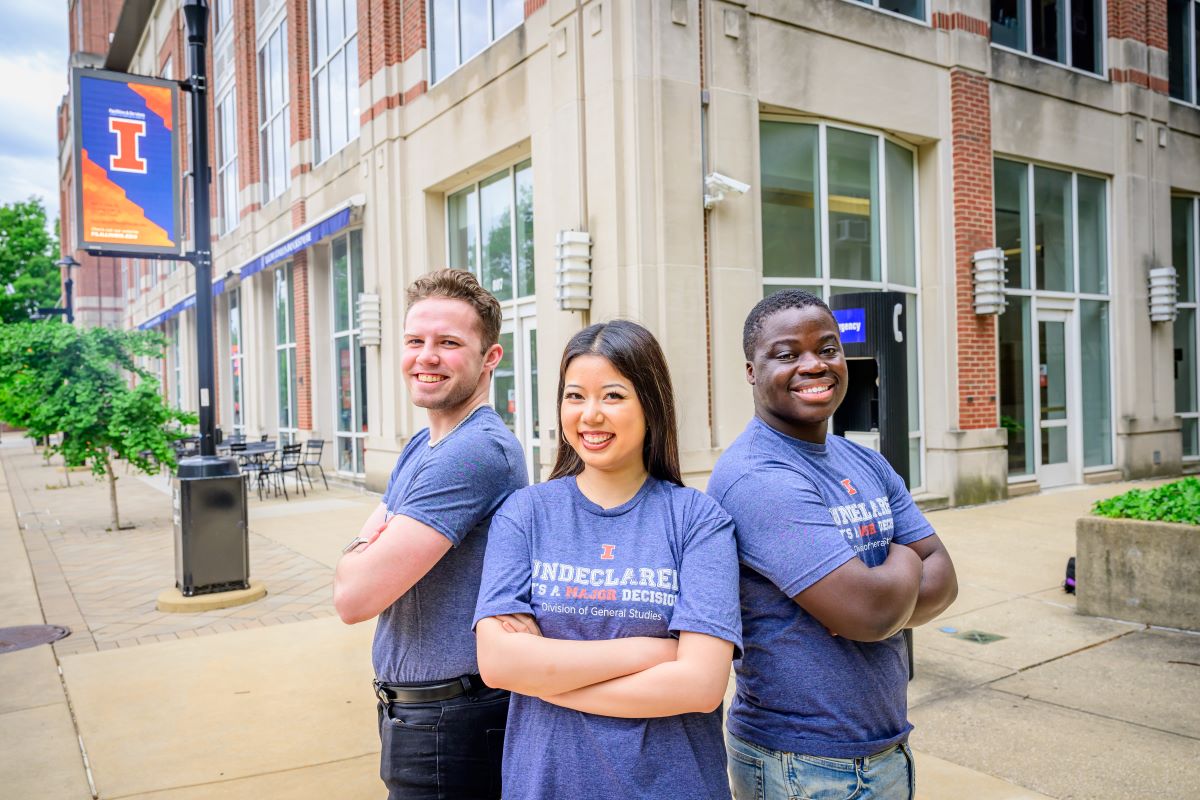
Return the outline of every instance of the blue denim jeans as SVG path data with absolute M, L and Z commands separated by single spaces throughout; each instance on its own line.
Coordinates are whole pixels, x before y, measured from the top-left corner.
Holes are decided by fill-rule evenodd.
M 501 788 L 500 773 L 509 696 L 508 691 L 486 688 L 477 692 L 434 703 L 377 705 L 381 745 L 380 776 L 388 790 L 389 800 L 499 800 Z
M 912 800 L 915 796 L 915 769 L 911 751 L 906 743 L 867 757 L 848 759 L 830 758 L 775 751 L 752 744 L 726 732 L 731 784 L 735 800 L 791 800 L 796 797 L 805 800 Z

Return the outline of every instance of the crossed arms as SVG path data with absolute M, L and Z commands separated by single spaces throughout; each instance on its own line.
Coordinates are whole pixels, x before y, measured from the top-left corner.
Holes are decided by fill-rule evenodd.
M 855 556 L 794 597 L 795 602 L 833 633 L 855 641 L 872 642 L 888 638 L 904 628 L 915 627 L 934 619 L 955 600 L 958 589 L 955 571 L 949 555 L 937 535 L 933 534 L 909 545 L 892 542 L 884 564 L 871 568 Z
M 374 618 L 415 585 L 451 548 L 451 541 L 431 527 L 404 515 L 396 515 L 385 523 L 387 507 L 381 502 L 364 524 L 358 535 L 369 540 L 367 544 L 361 544 L 343 555 L 337 565 L 334 578 L 334 606 L 343 623 L 352 624 Z
M 478 658 L 482 678 L 490 686 L 540 698 L 549 703 L 587 713 L 626 718 L 662 717 L 695 712 L 709 712 L 720 706 L 729 678 L 734 644 L 706 634 L 681 631 L 678 640 L 647 637 L 632 637 L 604 640 L 562 640 L 542 637 L 531 616 L 521 614 L 482 618 L 476 626 Z

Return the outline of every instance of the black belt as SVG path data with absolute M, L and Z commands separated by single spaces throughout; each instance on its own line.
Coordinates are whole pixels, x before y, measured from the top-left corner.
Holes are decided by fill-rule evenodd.
M 409 685 L 390 683 L 374 680 L 373 684 L 377 698 L 384 706 L 393 703 L 406 704 L 429 703 L 450 699 L 488 688 L 478 674 L 470 674 L 451 680 L 437 683 L 421 685 Z

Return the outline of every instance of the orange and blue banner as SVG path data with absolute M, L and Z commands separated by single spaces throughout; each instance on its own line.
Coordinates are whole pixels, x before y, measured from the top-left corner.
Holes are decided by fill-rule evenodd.
M 76 68 L 72 72 L 77 247 L 96 253 L 179 255 L 182 241 L 178 109 L 178 85 L 171 81 L 100 70 Z

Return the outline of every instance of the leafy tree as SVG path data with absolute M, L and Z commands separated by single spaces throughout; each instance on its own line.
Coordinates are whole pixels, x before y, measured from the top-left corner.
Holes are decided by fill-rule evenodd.
M 165 405 L 155 375 L 137 364 L 138 356 L 162 357 L 165 340 L 157 333 L 94 328 L 83 331 L 63 323 L 24 323 L 0 326 L 0 419 L 25 429 L 36 438 L 61 433 L 61 441 L 49 447 L 62 455 L 67 467 L 89 464 L 94 474 L 108 478 L 113 530 L 121 529 L 113 459 L 123 459 L 149 474 L 156 474 L 163 465 L 174 466 L 175 460 L 171 442 L 184 436 L 181 426 L 196 423 L 195 415 Z
M 61 289 L 59 269 L 54 262 L 58 254 L 58 236 L 47 231 L 45 210 L 39 198 L 32 197 L 27 201 L 0 205 L 0 323 L 13 323 L 27 321 L 32 311 L 40 306 L 52 306 L 57 302 Z

